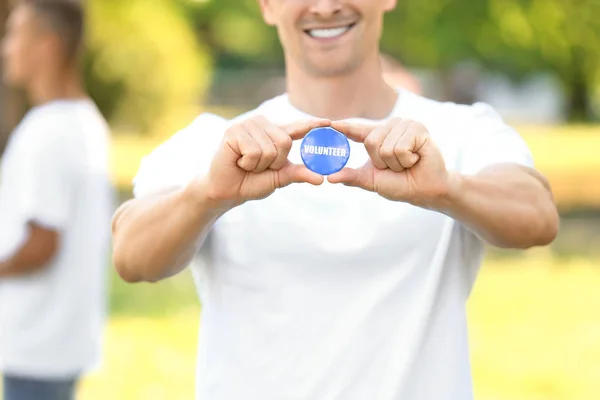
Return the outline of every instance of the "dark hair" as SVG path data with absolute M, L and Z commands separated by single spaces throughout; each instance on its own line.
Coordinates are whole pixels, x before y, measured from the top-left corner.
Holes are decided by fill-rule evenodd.
M 45 25 L 57 35 L 63 44 L 67 60 L 72 61 L 78 58 L 83 43 L 84 31 L 84 11 L 80 0 L 20 0 L 19 4 L 23 4 L 32 8 Z

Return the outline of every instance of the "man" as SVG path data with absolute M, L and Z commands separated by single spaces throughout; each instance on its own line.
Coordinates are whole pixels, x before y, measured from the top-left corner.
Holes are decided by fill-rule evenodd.
M 129 282 L 162 280 L 183 270 L 198 251 L 204 255 L 193 267 L 203 306 L 197 377 L 197 398 L 207 400 L 325 400 L 464 400 L 472 398 L 465 305 L 479 267 L 485 241 L 501 247 L 524 248 L 551 243 L 557 232 L 558 216 L 547 181 L 533 169 L 530 154 L 523 140 L 486 105 L 464 106 L 437 103 L 403 90 L 395 91 L 383 81 L 378 46 L 384 12 L 395 9 L 395 0 L 260 0 L 265 22 L 277 26 L 285 53 L 288 93 L 266 102 L 248 114 L 229 121 L 213 115 L 203 115 L 144 160 L 135 182 L 135 199 L 122 206 L 113 219 L 115 268 Z M 349 167 L 325 179 L 300 165 L 300 139 L 313 127 L 331 125 L 352 139 Z
M 24 89 L 33 107 L 11 136 L 1 165 L 0 202 L 0 368 L 4 377 L 4 400 L 60 400 L 73 398 L 78 377 L 98 362 L 105 307 L 105 277 L 110 236 L 109 230 L 113 199 L 108 170 L 108 126 L 82 87 L 78 68 L 83 31 L 83 15 L 81 6 L 74 2 L 60 1 L 24 0 L 12 10 L 3 44 L 5 83 Z

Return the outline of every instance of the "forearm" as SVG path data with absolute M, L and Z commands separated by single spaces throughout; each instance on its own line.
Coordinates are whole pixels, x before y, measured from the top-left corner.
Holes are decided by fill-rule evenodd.
M 203 182 L 195 182 L 185 189 L 169 194 L 141 200 L 134 200 L 117 211 L 113 221 L 114 264 L 121 277 L 128 282 L 148 281 L 153 282 L 172 276 L 185 269 L 212 226 L 222 212 L 218 210 L 202 195 Z
M 497 166 L 484 171 L 476 176 L 465 176 L 452 172 L 449 195 L 435 208 L 459 221 L 489 243 L 501 248 L 527 248 L 546 245 L 553 241 L 557 233 L 559 219 L 552 194 L 546 180 L 535 171 L 516 166 L 506 167 Z
M 42 227 L 34 223 L 27 223 L 27 238 L 21 246 L 7 259 L 0 263 L 0 278 L 21 276 L 31 274 L 39 271 L 48 266 L 53 257 L 55 256 L 59 248 L 60 234 L 53 230 Z
M 38 271 L 42 269 L 43 265 L 34 261 L 25 259 L 18 254 L 14 257 L 1 263 L 0 264 L 0 278 L 4 278 L 20 276 L 30 274 Z
M 24 263 L 18 257 L 14 257 L 10 259 L 0 263 L 0 278 L 6 278 L 18 276 L 31 273 L 37 271 L 40 266 L 36 265 Z

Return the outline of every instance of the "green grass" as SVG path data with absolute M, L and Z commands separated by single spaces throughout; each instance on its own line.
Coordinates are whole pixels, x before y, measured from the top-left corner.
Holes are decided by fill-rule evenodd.
M 559 262 L 534 257 L 529 259 L 506 261 L 501 263 L 489 262 L 482 274 L 469 304 L 471 347 L 476 395 L 476 399 L 491 400 L 501 399 L 522 400 L 589 400 L 597 398 L 600 391 L 600 321 L 597 314 L 600 309 L 600 270 L 589 260 L 583 259 Z
M 199 302 L 192 279 L 191 275 L 188 271 L 168 280 L 153 284 L 148 283 L 128 284 L 121 280 L 112 268 L 110 274 L 110 305 L 111 315 L 118 317 L 130 316 L 155 318 L 162 317 L 189 310 L 198 310 Z

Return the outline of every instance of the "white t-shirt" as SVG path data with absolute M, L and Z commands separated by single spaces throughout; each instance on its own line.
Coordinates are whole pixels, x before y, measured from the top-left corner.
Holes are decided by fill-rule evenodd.
M 228 212 L 216 223 L 193 268 L 203 307 L 197 369 L 197 399 L 210 400 L 463 400 L 473 399 L 469 358 L 465 304 L 477 275 L 484 249 L 482 241 L 456 221 L 444 215 L 402 203 L 389 201 L 372 192 L 326 183 L 319 187 L 299 183 L 278 191 L 265 200 L 249 202 Z M 490 164 L 506 162 L 532 166 L 532 159 L 524 141 L 488 105 L 463 106 L 432 101 L 402 90 L 392 116 L 423 122 L 442 151 L 449 169 L 472 175 Z M 146 158 L 134 183 L 137 198 L 183 186 L 193 177 L 207 172 L 212 158 L 230 121 L 206 113 Z M 291 105 L 286 95 L 268 101 L 240 119 L 259 113 L 277 125 L 309 117 Z M 363 144 L 351 143 L 350 168 L 362 166 L 368 157 Z M 289 157 L 292 162 L 301 163 L 300 142 L 295 142 Z
M 2 160 L 0 184 L 0 260 L 6 260 L 17 252 L 28 237 L 28 223 L 33 222 L 60 232 L 61 241 L 58 253 L 48 265 L 38 272 L 18 277 L 0 279 L 0 372 L 39 378 L 71 377 L 95 366 L 99 360 L 105 313 L 106 292 L 105 285 L 110 243 L 110 220 L 114 207 L 114 195 L 109 176 L 109 128 L 92 100 L 60 100 L 33 108 L 12 134 Z

